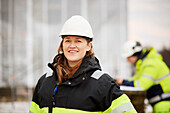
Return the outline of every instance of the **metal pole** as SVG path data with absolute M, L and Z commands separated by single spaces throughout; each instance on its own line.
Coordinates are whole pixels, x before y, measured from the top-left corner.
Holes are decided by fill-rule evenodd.
M 8 61 L 9 75 L 9 81 L 11 89 L 12 104 L 13 109 L 15 109 L 14 100 L 15 102 L 15 91 L 14 82 L 13 67 L 13 53 L 12 55 L 13 51 L 12 53 L 13 46 L 12 42 L 13 40 L 12 33 L 13 35 L 12 31 L 13 33 L 12 29 L 13 31 L 12 27 L 13 29 L 13 18 L 14 20 L 13 15 L 13 0 L 9 0 L 8 3 Z
M 101 51 L 102 55 L 101 53 L 101 58 L 104 69 L 104 71 L 108 71 L 107 72 L 109 71 L 109 66 L 107 60 L 109 58 L 108 55 L 108 49 L 107 51 L 108 47 L 108 38 L 107 40 L 108 36 L 108 32 L 107 19 L 108 15 L 107 12 L 108 14 L 107 10 L 108 8 L 107 4 L 108 0 L 100 0 L 101 12 L 101 32 L 100 43 L 103 45 L 105 45 L 101 47 Z
M 32 16 L 32 8 L 33 10 L 32 4 L 32 0 L 27 0 L 27 33 L 26 42 L 27 42 L 26 44 L 27 48 L 26 46 L 27 51 L 26 49 L 27 57 L 26 55 L 27 59 L 27 64 L 26 62 L 27 66 L 27 79 L 28 95 L 28 99 L 31 100 L 32 93 L 33 81 L 33 32 L 32 25 L 33 27 Z
M 128 38 L 127 31 L 127 2 L 129 1 L 125 0 L 120 0 L 120 45 L 122 49 L 123 44 L 127 39 Z M 121 55 L 121 51 L 119 55 L 121 56 L 118 56 L 119 62 L 119 72 L 120 76 L 125 77 L 129 76 L 128 75 L 127 72 L 128 74 L 127 66 L 126 68 L 126 63 L 125 59 L 122 59 Z
M 49 59 L 49 51 L 48 53 L 49 47 L 49 41 L 48 26 L 48 0 L 43 0 L 42 6 L 43 8 L 42 7 L 43 11 L 42 10 L 43 14 L 43 53 L 42 51 L 43 55 L 43 64 L 44 68 L 43 66 L 43 72 L 45 72 L 47 68 L 47 64 Z
M 12 53 L 11 51 L 12 47 L 12 42 L 11 44 L 12 40 L 12 33 L 11 35 L 12 31 L 12 26 L 11 22 L 12 16 L 12 1 L 10 0 L 8 0 L 8 36 L 7 34 L 8 38 L 7 40 L 8 44 L 8 74 L 9 78 L 8 76 L 10 86 L 12 87 L 12 83 L 10 82 L 12 82 L 11 78 L 12 72 L 12 66 L 11 68 L 12 64 L 11 66 L 12 61 L 11 56 L 12 56 L 11 52 Z
M 1 15 L 2 11 L 1 4 L 1 0 L 0 1 L 0 83 L 3 83 L 2 78 L 2 28 L 1 30 L 2 24 L 2 20 Z

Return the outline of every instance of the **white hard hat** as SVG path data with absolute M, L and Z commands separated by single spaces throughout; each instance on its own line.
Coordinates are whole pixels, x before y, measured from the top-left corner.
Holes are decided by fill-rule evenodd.
M 142 47 L 140 43 L 136 41 L 134 41 L 130 40 L 126 42 L 123 46 L 123 50 L 122 57 L 125 57 L 126 58 L 131 56 L 136 53 L 141 51 L 142 49 Z
M 93 34 L 92 29 L 88 21 L 81 16 L 77 15 L 76 15 L 74 16 L 73 16 L 67 20 L 64 24 L 60 33 L 60 37 L 62 37 L 62 35 L 72 35 L 79 36 L 83 36 L 93 39 Z

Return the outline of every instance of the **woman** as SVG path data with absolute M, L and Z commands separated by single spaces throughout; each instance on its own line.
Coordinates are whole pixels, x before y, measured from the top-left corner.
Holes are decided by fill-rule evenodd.
M 42 76 L 39 80 L 34 92 L 32 103 L 30 109 L 31 112 L 36 113 L 90 113 L 88 112 L 97 113 L 108 113 L 112 112 L 117 113 L 136 113 L 136 112 L 128 97 L 120 90 L 118 85 L 114 81 L 108 74 L 102 72 L 99 63 L 98 59 L 95 57 L 92 49 L 92 45 L 93 35 L 91 27 L 87 20 L 80 16 L 76 15 L 67 20 L 64 25 L 61 31 L 60 36 L 62 40 L 58 50 L 58 55 L 54 58 L 53 63 L 49 63 L 48 66 L 52 69 L 53 73 L 49 77 L 48 73 Z

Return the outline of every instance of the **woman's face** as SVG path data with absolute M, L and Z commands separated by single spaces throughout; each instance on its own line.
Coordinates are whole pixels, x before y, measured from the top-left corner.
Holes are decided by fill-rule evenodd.
M 92 46 L 92 45 L 91 41 L 90 43 L 87 43 L 87 40 L 81 37 L 77 36 L 66 36 L 65 38 L 64 36 L 63 43 L 63 50 L 64 54 L 68 61 L 69 66 L 72 67 L 79 63 L 84 57 L 86 54 L 86 52 L 90 50 Z

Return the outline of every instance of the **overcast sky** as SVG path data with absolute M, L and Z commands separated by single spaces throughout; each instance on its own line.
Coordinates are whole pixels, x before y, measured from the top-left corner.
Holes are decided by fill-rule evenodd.
M 128 35 L 129 39 L 137 40 L 141 42 L 143 46 L 153 46 L 160 50 L 163 48 L 161 47 L 165 47 L 170 49 L 170 0 L 128 0 Z

